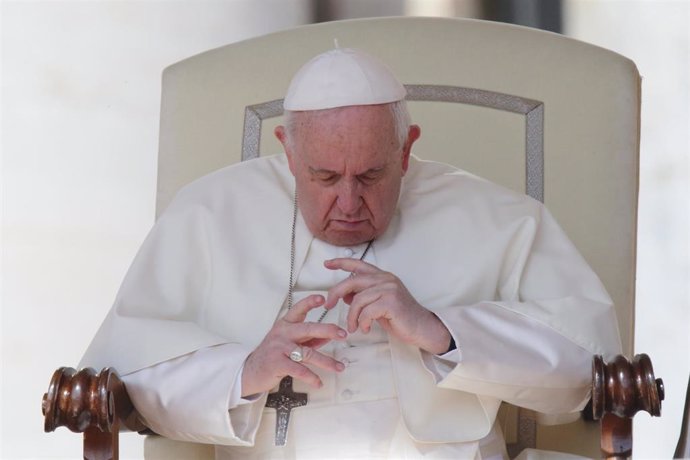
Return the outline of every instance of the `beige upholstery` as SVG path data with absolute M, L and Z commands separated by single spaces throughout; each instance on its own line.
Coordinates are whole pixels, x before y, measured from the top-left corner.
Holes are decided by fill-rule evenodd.
M 385 60 L 405 85 L 443 85 L 435 88 L 410 86 L 416 99 L 429 92 L 433 98 L 451 97 L 464 103 L 411 101 L 412 119 L 422 127 L 422 137 L 413 151 L 422 158 L 448 162 L 519 191 L 526 191 L 526 152 L 530 152 L 531 194 L 540 198 L 540 156 L 543 147 L 543 199 L 604 283 L 616 302 L 625 354 L 632 354 L 639 127 L 640 77 L 633 62 L 613 52 L 547 32 L 502 24 L 472 20 L 427 18 L 385 18 L 336 22 L 300 27 L 212 50 L 172 65 L 163 74 L 157 213 L 161 212 L 179 187 L 206 173 L 241 160 L 244 134 L 253 134 L 251 120 L 263 119 L 259 150 L 262 154 L 282 151 L 271 131 L 280 120 L 269 115 L 280 112 L 280 102 L 261 104 L 282 99 L 293 72 L 309 58 L 332 47 L 335 37 L 343 47 L 359 47 Z M 539 447 L 598 455 L 597 427 L 580 422 L 562 427 L 539 428 Z M 251 139 L 244 140 L 246 155 L 251 155 Z M 246 114 L 248 133 L 243 132 Z

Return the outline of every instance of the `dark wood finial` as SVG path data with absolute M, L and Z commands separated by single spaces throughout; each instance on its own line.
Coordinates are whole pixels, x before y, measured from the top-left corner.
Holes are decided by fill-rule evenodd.
M 65 426 L 74 432 L 83 432 L 92 427 L 96 427 L 103 432 L 111 432 L 115 418 L 115 410 L 112 393 L 121 389 L 123 385 L 117 373 L 107 368 L 97 374 L 92 368 L 85 368 L 78 372 L 72 368 L 63 367 L 54 372 L 47 394 L 43 396 L 42 408 L 45 419 L 44 429 L 47 433 L 53 431 L 60 426 Z
M 42 411 L 45 419 L 44 428 L 46 432 L 51 432 L 60 426 L 64 426 L 75 432 L 84 432 L 89 428 L 95 428 L 105 433 L 113 431 L 120 421 L 124 429 L 139 431 L 147 429 L 129 398 L 124 384 L 115 370 L 111 368 L 104 368 L 98 374 L 91 368 L 86 368 L 77 372 L 74 368 L 62 367 L 54 372 L 47 393 L 43 394 Z
M 592 416 L 594 420 L 601 420 L 602 431 L 601 448 L 603 459 L 624 459 L 632 456 L 632 417 L 639 411 L 645 411 L 654 416 L 661 416 L 661 402 L 664 398 L 663 380 L 655 378 L 650 358 L 645 353 L 634 356 L 632 363 L 622 355 L 617 356 L 607 364 L 599 354 L 594 357 L 592 371 Z
M 125 428 L 134 431 L 141 431 L 146 429 L 138 413 L 134 408 L 128 395 L 124 384 L 114 369 L 106 368 L 99 373 L 90 368 L 83 369 L 78 372 L 72 368 L 63 367 L 54 372 L 47 394 L 43 396 L 42 409 L 45 420 L 44 430 L 50 433 L 60 426 L 64 426 L 75 432 L 83 433 L 84 460 L 117 460 L 119 455 L 118 431 Z
M 594 419 L 598 420 L 606 413 L 611 413 L 621 417 L 631 418 L 640 410 L 647 412 L 654 416 L 660 416 L 661 410 L 661 402 L 664 398 L 664 390 L 663 381 L 655 378 L 650 358 L 645 353 L 634 356 L 632 363 L 622 355 L 616 356 L 613 361 L 606 363 L 600 355 L 596 355 L 593 360 L 592 413 Z

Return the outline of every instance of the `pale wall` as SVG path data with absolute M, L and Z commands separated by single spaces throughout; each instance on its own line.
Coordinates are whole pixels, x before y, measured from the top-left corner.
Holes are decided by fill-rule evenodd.
M 2 307 L 2 381 L 0 458 L 80 457 L 80 437 L 62 428 L 51 434 L 43 434 L 40 400 L 57 365 L 75 366 L 111 304 L 123 275 L 153 221 L 161 71 L 165 66 L 196 53 L 234 41 L 307 22 L 308 0 L 236 1 L 146 1 L 4 2 L 2 12 L 3 74 L 2 126 L 3 174 Z M 142 436 L 123 435 L 123 458 L 140 457 Z

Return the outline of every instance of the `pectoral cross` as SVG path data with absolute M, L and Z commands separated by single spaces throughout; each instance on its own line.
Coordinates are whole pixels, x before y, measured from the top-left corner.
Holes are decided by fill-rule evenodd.
M 306 393 L 297 393 L 293 391 L 292 386 L 293 380 L 291 376 L 286 376 L 280 382 L 278 391 L 274 393 L 269 394 L 266 403 L 266 407 L 273 408 L 276 410 L 276 425 L 275 446 L 285 446 L 287 441 L 287 433 L 290 413 L 293 408 L 307 405 L 308 397 Z

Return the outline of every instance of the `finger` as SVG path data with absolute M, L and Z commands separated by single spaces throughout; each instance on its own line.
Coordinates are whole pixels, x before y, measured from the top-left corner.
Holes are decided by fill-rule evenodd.
M 323 263 L 325 267 L 332 270 L 342 270 L 359 275 L 362 274 L 372 274 L 382 272 L 379 268 L 362 260 L 349 258 L 336 258 L 334 259 L 327 260 Z
M 310 339 L 304 342 L 301 342 L 301 345 L 310 347 L 318 350 L 318 349 L 322 347 L 331 341 L 332 340 L 326 339 Z
M 391 318 L 390 313 L 385 307 L 380 304 L 375 304 L 369 306 L 363 310 L 358 319 L 358 327 L 365 334 L 370 332 L 375 320 L 382 326 L 386 331 L 390 331 L 384 326 L 390 325 Z
M 323 305 L 325 301 L 324 297 L 321 295 L 309 295 L 292 306 L 283 317 L 283 320 L 293 323 L 299 323 L 305 320 L 308 312 Z
M 302 352 L 303 358 L 301 362 L 302 365 L 309 364 L 328 371 L 341 372 L 345 368 L 344 364 L 331 357 L 317 351 L 310 347 L 302 346 Z
M 359 327 L 363 332 L 368 333 L 371 327 L 371 322 L 381 316 L 380 309 L 376 307 L 382 296 L 382 292 L 377 289 L 372 289 L 356 295 L 350 306 L 347 317 L 347 328 L 350 333 L 354 333 Z
M 344 340 L 347 336 L 347 331 L 335 324 L 329 323 L 324 323 L 307 322 L 303 323 L 292 323 L 289 328 L 285 328 L 284 334 L 290 341 L 302 344 L 313 339 L 330 341 L 331 340 Z
M 308 368 L 300 363 L 295 362 L 287 358 L 286 371 L 286 375 L 290 375 L 294 378 L 304 382 L 309 385 L 315 388 L 319 388 L 323 385 L 321 380 L 319 376 Z
M 383 272 L 380 272 L 376 274 L 349 277 L 329 289 L 324 307 L 331 308 L 337 303 L 340 298 L 344 299 L 349 304 L 352 300 L 352 296 L 349 294 L 355 295 L 384 281 L 382 276 Z

